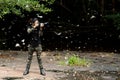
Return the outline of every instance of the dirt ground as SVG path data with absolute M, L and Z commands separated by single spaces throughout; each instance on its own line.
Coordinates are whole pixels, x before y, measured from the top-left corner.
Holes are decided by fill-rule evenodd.
M 70 79 L 66 77 L 69 75 L 68 71 L 75 71 L 73 72 L 80 71 L 78 72 L 85 71 L 89 71 L 90 73 L 102 71 L 107 72 L 117 72 L 117 74 L 113 76 L 109 74 L 101 75 L 102 79 L 103 80 L 120 80 L 118 74 L 119 76 L 120 70 L 120 54 L 111 53 L 101 52 L 87 52 L 69 51 L 48 51 L 42 52 L 42 55 L 41 55 L 44 67 L 47 75 L 45 76 L 40 75 L 37 61 L 35 52 L 33 55 L 33 59 L 29 74 L 25 76 L 23 76 L 23 73 L 25 69 L 27 58 L 27 51 L 5 51 L 1 50 L 0 53 L 0 80 L 83 80 L 79 78 L 81 77 L 80 76 L 74 79 Z M 91 60 L 93 63 L 92 62 L 91 66 L 87 67 L 72 66 L 72 67 L 64 65 L 60 65 L 59 62 L 59 61 L 67 59 L 68 57 L 72 55 L 73 54 L 79 55 L 82 59 L 84 57 Z M 90 79 L 91 80 L 96 80 L 94 79 Z M 73 77 L 75 77 L 74 74 Z M 88 79 L 86 79 L 86 80 L 90 80 Z

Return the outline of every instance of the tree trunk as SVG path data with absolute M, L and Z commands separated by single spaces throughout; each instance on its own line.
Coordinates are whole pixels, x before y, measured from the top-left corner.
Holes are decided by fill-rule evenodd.
M 112 0 L 112 12 L 115 13 L 115 0 Z
M 62 0 L 60 0 L 60 4 L 63 5 L 63 4 Z
M 104 0 L 101 0 L 101 14 L 104 15 Z
M 82 0 L 83 8 L 84 13 L 86 14 L 87 11 L 86 10 L 85 0 Z

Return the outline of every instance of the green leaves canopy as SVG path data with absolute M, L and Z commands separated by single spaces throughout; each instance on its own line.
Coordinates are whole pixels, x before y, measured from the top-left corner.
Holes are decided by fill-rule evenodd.
M 37 11 L 45 14 L 46 13 L 50 12 L 52 10 L 49 8 L 45 6 L 47 5 L 41 4 L 40 4 L 38 0 L 0 0 L 0 17 L 1 19 L 4 15 L 12 13 L 18 15 L 22 15 L 24 11 L 30 12 L 33 11 Z M 49 4 L 52 4 L 54 1 L 55 0 L 41 0 Z

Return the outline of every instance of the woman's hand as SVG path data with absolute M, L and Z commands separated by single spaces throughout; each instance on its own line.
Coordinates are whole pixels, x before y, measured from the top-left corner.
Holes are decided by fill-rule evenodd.
M 40 27 L 44 27 L 44 23 L 40 23 Z
M 38 26 L 33 26 L 33 28 L 36 28 Z
M 40 23 L 40 30 L 42 30 L 44 26 L 44 23 Z

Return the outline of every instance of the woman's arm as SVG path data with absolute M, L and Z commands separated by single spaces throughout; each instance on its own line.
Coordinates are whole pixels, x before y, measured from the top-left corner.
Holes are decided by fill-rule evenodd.
M 30 34 L 33 30 L 35 28 L 29 28 L 31 27 L 27 28 L 27 32 Z

